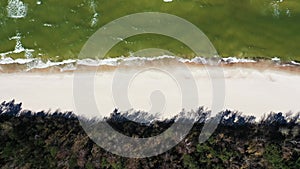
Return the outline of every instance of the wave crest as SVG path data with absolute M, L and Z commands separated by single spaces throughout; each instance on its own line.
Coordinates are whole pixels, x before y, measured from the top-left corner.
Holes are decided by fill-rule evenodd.
M 26 72 L 31 71 L 37 69 L 39 70 L 44 69 L 54 68 L 61 72 L 73 71 L 78 69 L 80 67 L 99 67 L 103 66 L 114 67 L 121 65 L 126 66 L 142 66 L 146 64 L 154 64 L 152 63 L 158 64 L 165 65 L 177 63 L 183 63 L 199 65 L 208 65 L 209 63 L 208 59 L 201 57 L 197 57 L 190 59 L 178 58 L 180 57 L 165 55 L 154 57 L 122 57 L 102 59 L 89 59 L 91 58 L 83 59 L 69 59 L 58 62 L 54 62 L 49 60 L 48 61 L 44 61 L 39 58 L 27 58 L 23 59 L 21 58 L 17 59 L 13 59 L 9 57 L 3 56 L 0 59 L 0 72 Z M 222 58 L 220 62 L 222 64 L 227 64 L 250 63 L 256 63 L 256 60 L 240 58 L 232 57 Z M 300 63 L 294 61 L 283 63 L 277 58 L 273 58 L 270 62 L 277 64 L 282 64 L 282 66 L 300 66 Z

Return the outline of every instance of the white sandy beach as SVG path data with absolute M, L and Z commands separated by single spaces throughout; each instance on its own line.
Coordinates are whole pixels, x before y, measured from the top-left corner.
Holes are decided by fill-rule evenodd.
M 288 73 L 283 71 L 269 70 L 259 70 L 251 68 L 233 67 L 224 67 L 225 83 L 225 96 L 224 109 L 238 110 L 244 114 L 260 117 L 265 113 L 281 111 L 286 112 L 291 111 L 296 112 L 300 111 L 300 75 Z M 51 109 L 53 111 L 57 109 L 64 111 L 76 111 L 74 103 L 73 90 L 73 73 L 13 73 L 9 74 L 3 73 L 0 76 L 1 87 L 0 85 L 0 101 L 9 101 L 13 99 L 23 103 L 23 109 L 28 109 L 36 111 Z M 181 92 L 176 81 L 169 75 L 160 71 L 154 70 L 148 70 L 141 73 L 137 74 L 131 81 L 128 87 L 128 98 L 133 108 L 137 110 L 152 111 L 157 111 L 151 107 L 151 95 L 160 94 L 157 90 L 162 92 L 167 104 L 158 105 L 158 110 L 163 117 L 169 117 L 178 113 L 182 109 L 181 100 Z M 98 71 L 95 77 L 95 99 L 102 116 L 109 115 L 115 108 L 112 89 L 112 82 L 115 71 Z M 199 106 L 204 106 L 210 109 L 212 100 L 212 91 L 211 82 L 205 69 L 194 66 L 189 67 L 198 86 Z M 98 115 L 97 112 L 89 112 L 88 106 L 85 116 L 93 116 Z M 188 81 L 182 73 L 180 80 Z M 78 75 L 83 76 L 88 74 L 87 72 L 82 72 Z M 175 67 L 173 73 L 178 73 Z M 107 115 L 102 113 L 107 111 Z

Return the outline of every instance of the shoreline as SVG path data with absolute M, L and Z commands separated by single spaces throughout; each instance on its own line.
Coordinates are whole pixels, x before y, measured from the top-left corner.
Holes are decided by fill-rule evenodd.
M 134 66 L 153 65 L 158 64 L 167 66 L 174 63 L 179 64 L 184 64 L 190 67 L 210 67 L 206 58 L 196 57 L 192 59 L 188 59 L 178 58 L 173 56 L 163 55 L 164 56 L 152 57 L 127 57 L 111 58 L 100 60 L 87 59 L 79 60 L 70 59 L 59 62 L 53 62 L 49 61 L 45 62 L 37 58 L 23 59 L 16 59 L 16 60 L 9 58 L 0 59 L 0 74 L 13 73 L 68 73 L 79 72 L 102 71 L 114 71 L 117 67 L 122 66 L 129 67 Z M 263 71 L 266 70 L 276 70 L 290 73 L 294 74 L 300 73 L 300 63 L 292 61 L 288 62 L 281 62 L 279 58 L 273 58 L 272 60 L 262 59 L 257 60 L 247 59 L 232 57 L 222 58 L 220 63 L 217 65 L 223 68 L 232 67 L 252 68 Z

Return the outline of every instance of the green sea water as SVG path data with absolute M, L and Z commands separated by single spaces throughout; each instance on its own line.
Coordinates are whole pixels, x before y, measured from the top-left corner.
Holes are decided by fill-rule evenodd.
M 0 53 L 6 53 L 5 57 L 19 58 L 30 57 L 40 57 L 47 60 L 59 61 L 71 58 L 76 58 L 84 44 L 92 34 L 104 25 L 116 19 L 126 15 L 141 12 L 160 12 L 172 14 L 185 19 L 195 25 L 206 34 L 217 50 L 222 57 L 234 56 L 244 58 L 267 58 L 279 57 L 287 61 L 293 60 L 300 61 L 300 0 L 280 0 L 276 1 L 272 0 L 175 0 L 167 3 L 162 0 L 21 0 L 0 0 Z M 107 57 L 129 56 L 132 52 L 147 48 L 159 48 L 167 50 L 179 56 L 186 58 L 193 58 L 195 55 L 190 49 L 180 42 L 172 38 L 160 35 L 150 34 L 144 34 L 131 37 L 116 45 L 107 55 Z M 22 7 L 17 13 L 12 11 L 15 3 Z M 17 48 L 28 49 L 29 53 L 24 51 L 18 52 Z M 17 35 L 17 38 L 11 38 Z M 17 40 L 19 44 L 16 45 Z

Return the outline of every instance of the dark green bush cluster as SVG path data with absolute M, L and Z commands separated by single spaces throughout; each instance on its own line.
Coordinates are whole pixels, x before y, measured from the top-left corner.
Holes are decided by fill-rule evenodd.
M 220 113 L 221 117 L 221 122 L 216 130 L 210 138 L 205 142 L 201 144 L 197 141 L 204 123 L 205 119 L 199 119 L 190 132 L 187 137 L 176 146 L 164 153 L 154 157 L 137 159 L 121 157 L 110 153 L 106 151 L 97 145 L 89 138 L 81 127 L 79 122 L 76 116 L 70 112 L 63 113 L 57 112 L 52 113 L 46 112 L 21 111 L 21 104 L 16 104 L 13 102 L 3 102 L 0 106 L 0 166 L 3 168 L 296 168 L 300 168 L 300 134 L 299 115 L 291 116 L 285 116 L 281 113 L 272 113 L 266 116 L 259 122 L 254 122 L 255 117 L 243 116 L 238 112 L 225 111 Z M 159 134 L 171 126 L 176 118 L 159 121 L 152 121 L 149 123 L 140 124 L 127 119 L 128 115 L 122 115 L 116 110 L 110 117 L 105 119 L 112 127 L 126 135 L 130 136 L 147 137 Z M 207 112 L 200 108 L 199 113 L 206 117 Z

